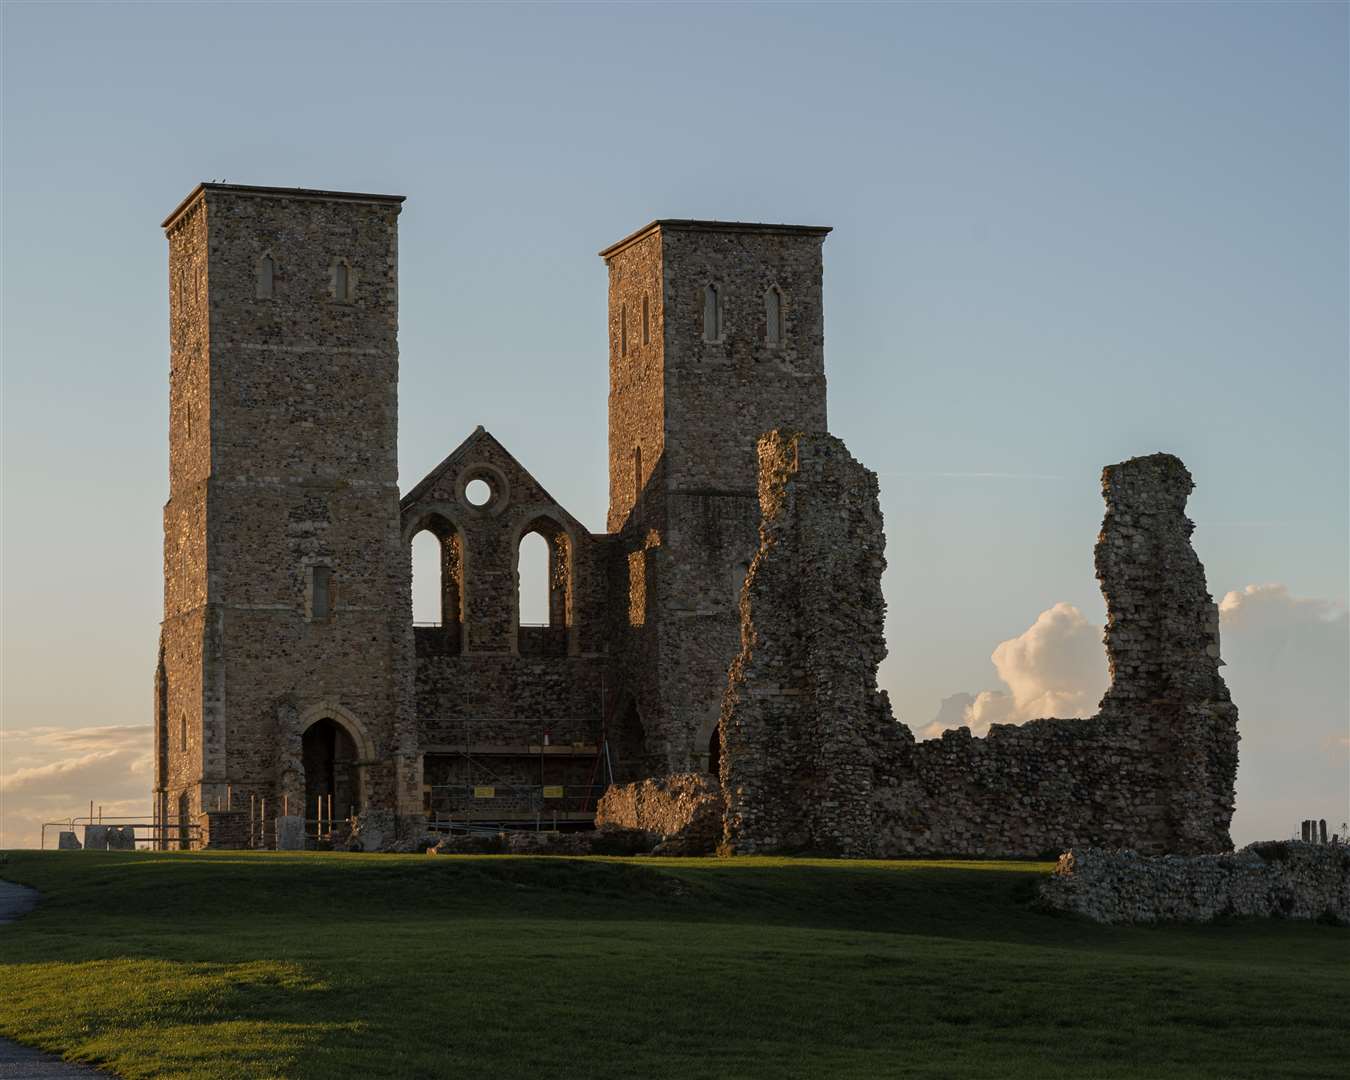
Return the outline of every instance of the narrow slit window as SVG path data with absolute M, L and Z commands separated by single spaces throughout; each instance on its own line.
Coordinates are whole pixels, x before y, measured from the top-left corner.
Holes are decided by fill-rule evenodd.
M 188 744 L 188 725 L 186 713 L 180 715 L 179 746 L 181 751 L 186 751 Z
M 323 619 L 330 616 L 332 609 L 332 569 L 326 566 L 314 566 L 311 571 L 311 614 L 313 619 Z
M 642 332 L 641 339 L 643 346 L 650 345 L 649 301 L 648 297 L 644 295 L 642 301 L 642 324 L 641 328 Z
M 270 255 L 264 255 L 258 262 L 256 278 L 256 298 L 267 299 L 273 297 L 274 261 Z
M 773 346 L 781 345 L 784 337 L 783 308 L 783 301 L 781 292 L 777 286 L 771 286 L 765 294 L 766 344 Z
M 708 342 L 716 342 L 721 340 L 722 334 L 720 296 L 718 286 L 710 284 L 705 287 L 704 300 L 704 339 Z
M 334 269 L 334 291 L 335 299 L 339 302 L 346 302 L 350 300 L 350 271 L 345 262 L 338 262 Z
M 628 352 L 628 334 L 626 304 L 621 305 L 620 320 L 620 348 L 622 356 L 627 356 Z
M 635 446 L 633 452 L 632 458 L 633 466 L 634 504 L 636 504 L 642 491 L 643 478 L 642 475 L 642 456 L 640 446 Z

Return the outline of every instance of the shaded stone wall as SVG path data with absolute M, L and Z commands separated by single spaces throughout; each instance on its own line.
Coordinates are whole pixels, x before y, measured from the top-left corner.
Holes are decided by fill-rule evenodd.
M 736 597 L 756 544 L 755 440 L 767 428 L 789 425 L 821 430 L 826 426 L 821 251 L 826 228 L 666 220 L 653 224 L 602 252 L 609 271 L 610 406 L 610 532 L 618 535 L 611 572 L 611 643 L 620 685 L 614 723 L 643 743 L 644 770 L 657 773 L 707 768 L 728 664 L 737 648 Z M 766 324 L 765 293 L 773 286 L 782 300 L 782 333 L 772 342 Z M 717 319 L 711 333 L 705 319 L 708 286 L 716 287 Z M 645 303 L 649 316 L 648 342 L 642 342 L 641 315 Z
M 734 851 L 817 850 L 851 855 L 958 854 L 1013 856 L 1056 853 L 1076 844 L 1187 852 L 1227 850 L 1236 763 L 1236 711 L 1221 680 L 1213 609 L 1183 511 L 1192 483 L 1181 462 L 1167 454 L 1135 459 L 1104 470 L 1103 489 L 1108 511 L 1098 546 L 1098 568 L 1110 615 L 1107 638 L 1113 681 L 1099 716 L 1086 720 L 1044 719 L 1017 726 L 996 724 L 982 740 L 963 728 L 917 745 L 876 686 L 884 611 L 880 588 L 884 544 L 875 475 L 853 461 L 839 439 L 772 431 L 760 441 L 762 538 L 742 599 L 742 648 L 733 668 L 722 712 L 727 843 Z

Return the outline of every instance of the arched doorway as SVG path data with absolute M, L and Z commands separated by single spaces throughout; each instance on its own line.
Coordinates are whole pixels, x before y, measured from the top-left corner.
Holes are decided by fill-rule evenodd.
M 305 782 L 305 799 L 304 818 L 317 819 L 321 808 L 324 819 L 331 815 L 339 819 L 348 817 L 362 805 L 356 766 L 358 758 L 355 742 L 343 726 L 331 718 L 325 717 L 310 725 L 302 735 L 302 758 Z
M 720 738 L 720 724 L 713 729 L 708 744 L 708 769 L 714 777 L 720 776 L 721 743 Z

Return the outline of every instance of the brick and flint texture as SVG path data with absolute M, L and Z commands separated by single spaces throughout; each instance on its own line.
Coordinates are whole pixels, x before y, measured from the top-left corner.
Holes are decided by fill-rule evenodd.
M 170 497 L 165 509 L 165 609 L 157 677 L 157 812 L 164 823 L 187 823 L 228 800 L 236 811 L 254 799 L 298 811 L 319 796 L 335 796 L 341 813 L 370 801 L 408 812 L 420 809 L 417 747 L 410 689 L 412 646 L 407 552 L 399 535 L 397 473 L 397 223 L 402 197 L 203 184 L 164 223 L 170 250 Z M 306 750 L 340 760 L 320 781 L 305 772 Z M 305 732 L 322 720 L 336 729 L 327 746 L 305 747 Z

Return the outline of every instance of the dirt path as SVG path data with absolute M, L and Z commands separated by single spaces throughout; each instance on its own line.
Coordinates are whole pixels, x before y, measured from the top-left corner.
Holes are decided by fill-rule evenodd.
M 100 1077 L 107 1079 L 111 1074 L 83 1066 L 68 1063 L 56 1056 L 0 1038 L 0 1080 L 93 1080 Z M 0 924 L 10 923 L 31 911 L 38 903 L 40 895 L 36 890 L 0 879 Z

